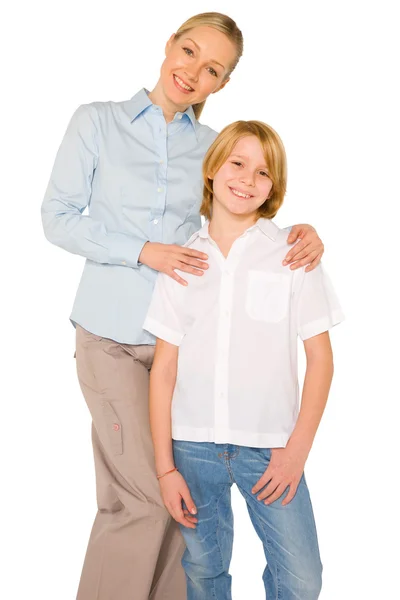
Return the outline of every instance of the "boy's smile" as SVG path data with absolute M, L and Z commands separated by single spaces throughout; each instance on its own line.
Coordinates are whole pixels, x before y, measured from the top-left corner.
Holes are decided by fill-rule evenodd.
M 245 216 L 256 215 L 256 211 L 269 197 L 273 184 L 270 178 L 263 151 L 260 143 L 256 136 L 247 136 L 238 140 L 230 156 L 215 175 L 213 180 L 214 208 L 219 205 L 232 214 Z

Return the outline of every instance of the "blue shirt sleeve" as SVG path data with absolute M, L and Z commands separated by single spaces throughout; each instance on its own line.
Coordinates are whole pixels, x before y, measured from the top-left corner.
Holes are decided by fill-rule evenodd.
M 72 253 L 80 255 L 98 263 L 119 265 L 138 268 L 138 258 L 143 247 L 147 240 L 130 234 L 108 230 L 104 224 L 88 215 L 82 214 L 90 202 L 93 178 L 99 157 L 98 137 L 98 117 L 96 109 L 93 105 L 82 105 L 74 113 L 58 151 L 50 179 L 42 205 L 42 219 L 44 231 L 47 239 L 54 244 L 63 248 Z

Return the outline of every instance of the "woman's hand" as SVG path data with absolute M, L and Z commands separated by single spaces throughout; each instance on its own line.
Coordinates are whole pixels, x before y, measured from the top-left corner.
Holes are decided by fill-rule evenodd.
M 139 261 L 153 269 L 167 274 L 182 285 L 187 285 L 187 281 L 181 278 L 175 271 L 176 269 L 196 275 L 201 276 L 208 267 L 208 265 L 205 261 L 208 259 L 208 255 L 192 249 L 172 244 L 169 245 L 160 243 L 146 242 L 142 249 L 139 257 Z
M 169 513 L 177 522 L 186 527 L 196 529 L 197 518 L 193 516 L 197 513 L 196 507 L 191 497 L 189 489 L 184 478 L 177 470 L 159 479 L 160 487 L 163 501 Z M 184 510 L 182 504 L 183 500 L 188 510 Z
M 267 469 L 252 489 L 252 493 L 255 494 L 262 490 L 257 497 L 258 500 L 264 500 L 264 504 L 270 504 L 278 499 L 289 486 L 290 490 L 282 502 L 282 505 L 287 505 L 294 497 L 296 493 L 298 485 L 302 476 L 306 459 L 301 453 L 287 447 L 285 448 L 273 448 L 271 451 L 271 459 Z
M 291 265 L 290 268 L 294 270 L 306 265 L 308 265 L 305 270 L 307 272 L 312 271 L 319 263 L 324 252 L 324 246 L 316 231 L 311 225 L 304 224 L 300 224 L 292 227 L 290 234 L 288 237 L 287 242 L 291 244 L 299 240 L 288 253 L 283 261 L 283 265 Z

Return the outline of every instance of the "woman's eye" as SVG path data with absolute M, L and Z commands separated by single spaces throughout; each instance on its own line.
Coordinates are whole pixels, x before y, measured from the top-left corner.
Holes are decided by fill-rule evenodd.
M 213 75 L 214 77 L 218 77 L 218 75 L 216 71 L 211 67 L 208 68 L 209 73 Z
M 192 56 L 193 55 L 193 51 L 189 48 L 185 47 L 183 49 L 186 54 L 190 56 Z
M 269 175 L 268 173 L 264 171 L 260 171 L 260 173 L 263 177 L 267 177 L 268 179 Z
M 233 164 L 237 166 L 241 166 L 242 164 L 241 162 L 237 161 L 232 161 L 232 165 Z

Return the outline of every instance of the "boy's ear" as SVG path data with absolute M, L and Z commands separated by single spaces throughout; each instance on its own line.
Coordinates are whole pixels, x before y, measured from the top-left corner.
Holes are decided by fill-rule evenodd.
M 175 37 L 175 33 L 171 35 L 171 36 L 166 44 L 165 49 L 165 55 L 167 55 L 174 41 Z

